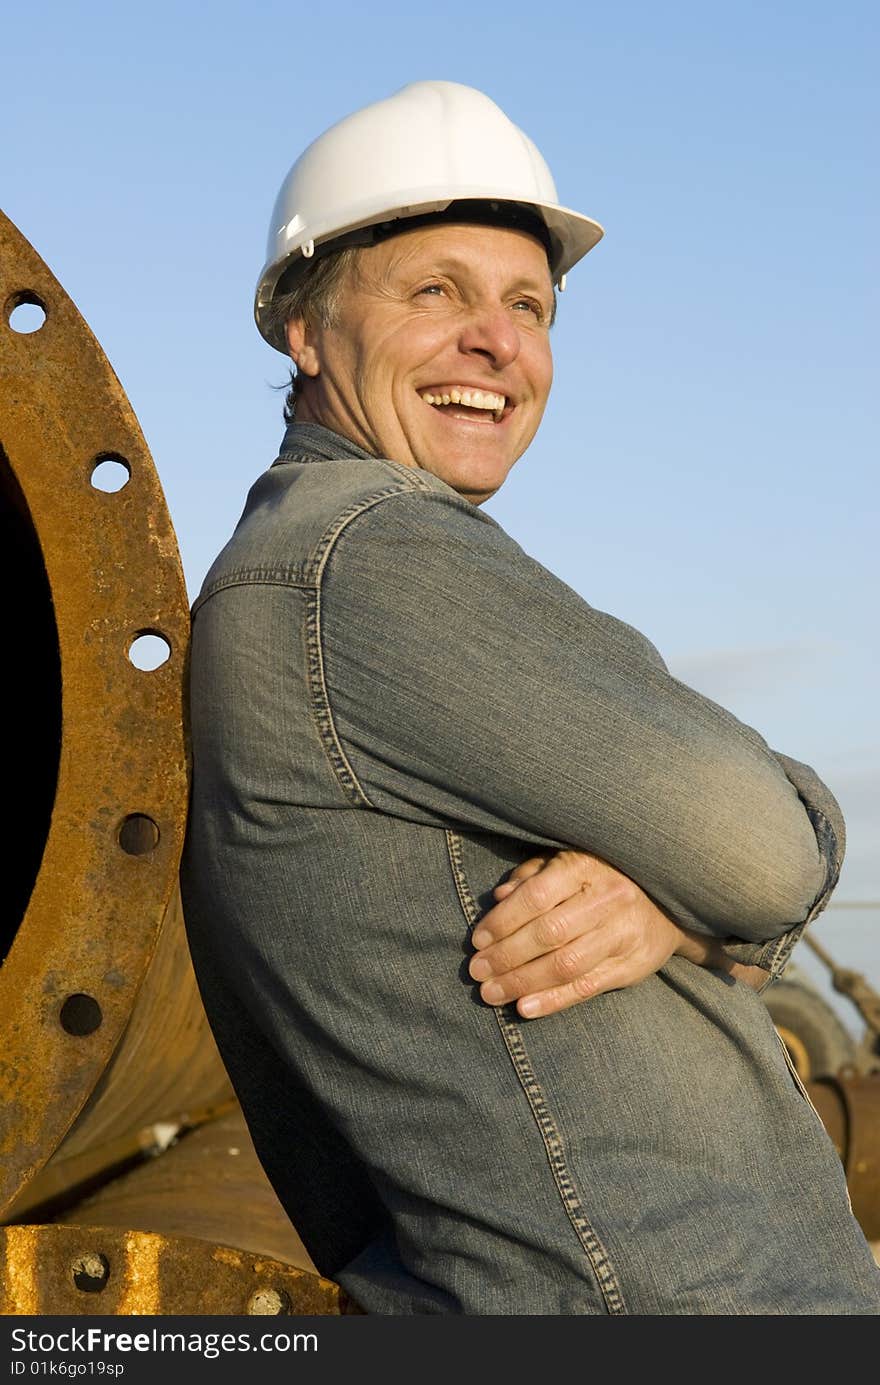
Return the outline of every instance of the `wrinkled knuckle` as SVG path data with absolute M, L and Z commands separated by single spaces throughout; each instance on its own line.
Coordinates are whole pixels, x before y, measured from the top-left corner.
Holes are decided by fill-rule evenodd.
M 527 980 L 518 969 L 514 969 L 505 975 L 504 980 L 504 988 L 505 992 L 508 997 L 517 997 L 526 994 L 530 988 Z
M 510 968 L 512 964 L 512 960 L 504 947 L 496 945 L 492 949 L 491 960 L 494 976 L 499 976 L 506 973 Z
M 557 860 L 568 870 L 581 874 L 592 859 L 583 853 L 573 849 L 562 849 L 557 854 Z
M 565 1007 L 566 1003 L 570 1003 L 566 998 L 566 994 L 563 988 L 551 988 L 542 992 L 542 1014 L 551 1014 Z
M 526 902 L 541 912 L 552 905 L 552 895 L 547 883 L 542 875 L 538 875 L 525 882 L 521 889 L 525 894 Z
M 572 984 L 572 988 L 576 996 L 580 999 L 585 999 L 589 998 L 595 994 L 597 990 L 597 986 L 592 977 L 588 974 L 583 974 L 575 978 Z
M 562 912 L 548 915 L 542 919 L 537 930 L 538 939 L 543 944 L 554 947 L 565 941 L 568 933 L 568 920 Z
M 564 979 L 577 977 L 579 968 L 582 964 L 576 952 L 570 949 L 562 949 L 556 955 L 555 961 L 557 973 Z

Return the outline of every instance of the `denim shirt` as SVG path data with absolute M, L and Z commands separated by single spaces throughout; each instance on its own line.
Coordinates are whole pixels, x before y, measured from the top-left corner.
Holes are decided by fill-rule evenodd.
M 208 1014 L 266 1172 L 317 1265 L 371 1312 L 501 1314 L 880 1313 L 880 1274 L 850 1209 L 840 1159 L 793 1071 L 760 997 L 727 975 L 675 957 L 645 981 L 535 1021 L 484 1004 L 467 972 L 471 931 L 507 870 L 542 846 L 588 849 L 627 873 L 682 925 L 723 940 L 731 955 L 778 975 L 804 925 L 823 907 L 838 877 L 845 830 L 837 802 L 811 769 L 771 750 L 756 732 L 673 677 L 644 635 L 588 603 L 525 553 L 494 520 L 428 472 L 371 456 L 321 427 L 292 424 L 276 463 L 254 484 L 236 531 L 210 571 L 194 607 L 191 677 L 193 792 L 181 880 L 190 946 Z

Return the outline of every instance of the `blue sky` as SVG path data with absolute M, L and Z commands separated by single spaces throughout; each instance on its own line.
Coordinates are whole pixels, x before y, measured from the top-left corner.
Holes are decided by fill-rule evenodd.
M 151 449 L 171 512 L 191 595 L 237 519 L 247 487 L 276 453 L 285 365 L 252 327 L 252 297 L 276 191 L 294 157 L 330 123 L 416 79 L 443 78 L 481 87 L 534 138 L 552 168 L 561 200 L 602 222 L 606 239 L 571 273 L 554 332 L 557 380 L 541 433 L 489 509 L 520 543 L 594 604 L 637 625 L 656 643 L 675 673 L 756 726 L 774 747 L 811 763 L 837 793 L 849 818 L 850 846 L 838 899 L 880 899 L 880 741 L 877 724 L 877 145 L 880 11 L 874 3 L 689 3 L 467 4 L 450 0 L 441 9 L 391 3 L 154 3 L 150 6 L 51 2 L 5 12 L 0 206 L 30 240 L 82 311 L 123 383 Z M 818 925 L 826 945 L 880 983 L 879 913 L 833 910 Z

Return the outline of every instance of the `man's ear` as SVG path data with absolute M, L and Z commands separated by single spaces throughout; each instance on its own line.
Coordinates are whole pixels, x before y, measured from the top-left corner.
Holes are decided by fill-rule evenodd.
M 289 353 L 299 372 L 304 375 L 314 377 L 318 375 L 320 370 L 320 362 L 315 348 L 309 339 L 309 335 L 306 323 L 303 319 L 293 318 L 287 322 L 286 333 Z

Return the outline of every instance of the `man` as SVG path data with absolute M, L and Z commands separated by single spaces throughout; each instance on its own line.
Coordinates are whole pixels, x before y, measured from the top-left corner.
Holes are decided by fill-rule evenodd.
M 316 1262 L 369 1312 L 499 1314 L 871 1314 L 880 1311 L 880 1273 L 850 1212 L 840 1161 L 789 1065 L 752 980 L 778 974 L 805 923 L 823 907 L 839 875 L 844 830 L 837 803 L 811 770 L 771 751 L 756 733 L 670 676 L 655 649 L 635 630 L 590 606 L 530 558 L 480 509 L 533 439 L 550 389 L 554 287 L 603 234 L 594 221 L 559 206 L 551 176 L 535 146 L 481 92 L 433 81 L 415 84 L 335 125 L 295 163 L 278 199 L 255 309 L 260 331 L 297 366 L 281 456 L 253 487 L 237 530 L 210 572 L 194 609 L 192 665 L 193 797 L 183 876 L 185 915 L 205 1004 L 266 1171 Z

